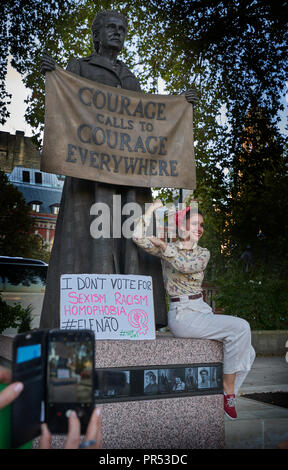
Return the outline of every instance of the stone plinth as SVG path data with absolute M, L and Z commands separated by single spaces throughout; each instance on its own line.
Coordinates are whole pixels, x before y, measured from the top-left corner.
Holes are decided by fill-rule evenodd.
M 165 449 L 224 448 L 225 444 L 223 401 L 223 394 L 160 399 L 155 399 L 101 404 L 103 420 L 103 449 Z M 222 343 L 211 340 L 181 339 L 166 335 L 158 335 L 156 341 L 96 341 L 96 368 L 145 366 L 178 365 L 223 362 Z
M 196 449 L 225 448 L 225 438 L 223 402 L 223 394 L 203 395 L 138 400 L 100 404 L 102 411 L 103 435 L 103 449 Z M 157 335 L 156 341 L 96 341 L 96 368 L 121 368 L 155 366 L 205 364 L 223 362 L 222 343 L 211 340 L 181 339 L 166 335 Z M 12 338 L 5 337 L 0 335 L 0 355 L 10 361 L 12 357 Z

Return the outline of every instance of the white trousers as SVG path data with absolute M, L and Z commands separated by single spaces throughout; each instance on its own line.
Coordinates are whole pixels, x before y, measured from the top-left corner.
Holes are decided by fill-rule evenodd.
M 181 302 L 170 302 L 170 306 L 168 314 L 168 325 L 174 336 L 184 338 L 203 338 L 221 341 L 223 344 L 223 374 L 236 374 L 234 389 L 234 393 L 237 394 L 241 386 L 253 364 L 256 354 L 254 349 L 251 344 L 251 331 L 249 323 L 245 320 L 237 317 L 219 314 L 214 314 L 210 306 L 202 298 L 189 300 L 187 296 L 180 296 Z

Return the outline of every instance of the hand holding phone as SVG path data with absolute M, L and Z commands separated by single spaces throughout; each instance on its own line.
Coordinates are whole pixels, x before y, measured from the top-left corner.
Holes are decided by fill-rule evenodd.
M 50 431 L 56 434 L 66 434 L 68 430 L 68 417 L 71 410 L 75 411 L 81 423 L 81 434 L 85 433 L 91 415 L 94 409 L 94 362 L 95 340 L 94 333 L 89 330 L 39 330 L 21 334 L 15 337 L 13 343 L 13 357 L 12 380 L 24 383 L 24 389 L 20 395 L 12 404 L 12 411 L 11 415 L 12 427 L 11 439 L 13 447 L 17 447 L 38 436 L 41 432 L 41 423 L 46 422 Z
M 22 382 L 24 386 L 22 393 L 11 405 L 11 441 L 12 447 L 17 448 L 39 435 L 41 431 L 41 420 L 43 416 L 43 410 L 45 395 L 45 389 L 44 385 L 45 377 L 45 330 L 40 330 L 21 334 L 14 336 L 13 346 L 12 382 Z
M 46 394 L 46 421 L 51 432 L 56 433 L 67 433 L 68 429 L 68 418 L 71 410 L 75 411 L 81 422 L 81 433 L 83 434 L 88 426 L 89 420 L 94 408 L 94 332 L 86 330 L 50 330 L 47 337 L 47 371 Z
M 83 442 L 81 447 L 91 449 L 100 449 L 102 445 L 102 433 L 101 412 L 101 408 L 95 408 L 92 414 L 87 428 L 84 444 L 83 446 Z M 68 433 L 67 438 L 64 445 L 64 449 L 75 449 L 79 448 L 80 438 L 80 422 L 78 417 L 76 413 L 71 413 L 68 420 Z M 41 426 L 41 434 L 39 446 L 40 449 L 51 449 L 51 435 L 47 426 L 45 422 Z

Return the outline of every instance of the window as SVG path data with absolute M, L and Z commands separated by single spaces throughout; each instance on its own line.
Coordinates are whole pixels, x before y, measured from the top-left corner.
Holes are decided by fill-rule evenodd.
M 58 215 L 59 211 L 59 205 L 57 204 L 53 205 L 50 206 L 51 210 L 51 213 L 55 215 Z
M 32 211 L 34 212 L 38 212 L 38 213 L 40 212 L 41 202 L 39 201 L 32 201 L 31 203 L 30 201 L 30 206 Z
M 35 183 L 38 184 L 42 184 L 42 173 L 38 172 L 35 172 Z
M 0 264 L 0 291 L 7 292 L 19 292 L 42 293 L 45 288 L 47 272 L 47 266 L 30 266 L 28 261 L 29 264 L 25 265 L 17 264 Z
M 31 183 L 30 182 L 30 172 L 25 170 L 23 170 L 22 175 L 23 182 Z
M 36 212 L 40 212 L 40 205 L 38 204 L 33 203 L 32 206 L 32 211 Z

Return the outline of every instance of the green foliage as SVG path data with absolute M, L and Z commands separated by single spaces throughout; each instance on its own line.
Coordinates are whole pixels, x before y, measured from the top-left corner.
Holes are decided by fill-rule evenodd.
M 18 333 L 22 333 L 28 331 L 32 330 L 31 329 L 32 318 L 31 313 L 33 309 L 33 308 L 30 304 L 29 306 L 21 310 L 20 319 L 20 323 L 18 329 Z
M 243 132 L 243 145 L 234 161 L 234 176 L 231 185 L 231 197 L 227 205 L 228 209 L 226 231 L 226 244 L 230 254 L 238 258 L 247 244 L 251 246 L 256 262 L 268 265 L 270 270 L 277 270 L 279 277 L 288 276 L 288 266 L 286 258 L 286 240 L 288 229 L 288 200 L 287 185 L 288 181 L 287 158 L 284 139 L 269 119 L 263 108 L 257 107 L 249 111 Z M 265 240 L 261 241 L 256 237 L 260 230 L 265 236 Z
M 18 256 L 42 259 L 48 262 L 50 254 L 44 249 L 42 239 L 33 233 L 34 227 L 34 220 L 30 214 L 30 208 L 26 203 L 22 194 L 14 185 L 10 183 L 5 173 L 0 170 L 0 252 L 2 256 Z
M 26 204 L 25 200 L 22 194 L 14 185 L 10 183 L 4 172 L 0 171 L 0 251 L 1 255 L 12 256 L 26 256 L 21 253 L 24 253 L 30 249 L 31 237 L 28 235 L 33 232 L 34 222 L 29 213 L 30 209 Z
M 46 244 L 40 236 L 41 235 L 33 234 L 29 250 L 25 256 L 34 259 L 38 259 L 43 261 L 47 263 L 48 264 L 50 259 L 51 253 L 47 248 L 47 242 Z
M 111 2 L 104 1 L 98 1 L 96 5 L 94 0 L 32 0 L 28 2 L 21 0 L 15 0 L 8 2 L 2 2 L 0 6 L 0 66 L 0 98 L 2 106 L 0 112 L 0 121 L 3 125 L 9 115 L 8 107 L 9 97 L 6 92 L 5 81 L 7 70 L 8 53 L 11 55 L 11 64 L 23 77 L 23 81 L 26 87 L 32 91 L 26 102 L 28 106 L 25 116 L 26 120 L 35 130 L 35 141 L 40 143 L 44 120 L 44 109 L 45 77 L 40 74 L 40 67 L 41 57 L 44 51 L 56 59 L 59 66 L 65 68 L 71 56 L 79 57 L 91 54 L 93 50 L 90 27 L 95 13 L 103 7 L 109 7 Z
M 82 57 L 93 53 L 90 28 L 94 15 L 103 8 L 116 9 L 128 17 L 129 27 L 126 45 L 121 57 L 140 79 L 144 92 L 159 93 L 158 79 L 163 78 L 167 94 L 178 94 L 192 87 L 198 89 L 200 97 L 198 106 L 194 107 L 193 126 L 197 175 L 197 189 L 194 194 L 205 216 L 206 232 L 201 243 L 212 252 L 207 274 L 209 279 L 217 278 L 224 272 L 230 258 L 238 260 L 247 243 L 251 245 L 258 266 L 263 265 L 277 273 L 280 280 L 288 276 L 288 262 L 285 252 L 288 233 L 287 168 L 286 144 L 277 127 L 287 80 L 288 5 L 286 0 L 159 0 L 121 0 L 117 1 L 95 0 L 33 0 L 29 2 L 14 0 L 0 4 L 0 85 L 1 123 L 7 118 L 9 97 L 5 90 L 8 50 L 12 57 L 12 65 L 22 74 L 24 83 L 31 91 L 27 104 L 26 120 L 35 129 L 35 136 L 39 141 L 44 121 L 44 100 L 45 78 L 40 73 L 41 55 L 45 49 L 64 69 L 72 56 Z M 165 204 L 174 200 L 173 190 L 160 188 L 159 195 Z M 266 236 L 264 244 L 258 244 L 257 233 L 261 230 Z M 256 112 L 259 107 L 263 110 L 260 117 Z M 242 147 L 248 143 L 250 148 Z
M 20 304 L 16 304 L 13 306 L 8 305 L 3 299 L 0 293 L 0 333 L 2 333 L 5 329 L 10 328 L 17 328 L 17 332 L 20 333 L 31 330 L 31 324 L 32 320 L 31 315 L 32 308 L 30 305 L 24 309 Z
M 223 308 L 223 314 L 229 315 L 238 316 L 248 321 L 252 330 L 261 330 L 288 329 L 288 324 L 287 316 L 288 310 L 288 280 L 280 280 L 275 276 L 263 275 L 263 272 L 255 270 L 250 273 L 243 272 L 240 267 L 234 266 L 230 269 L 228 269 L 226 275 L 217 280 L 217 285 L 218 293 L 216 297 L 216 305 Z
M 90 27 L 95 14 L 104 8 L 114 8 L 128 16 L 129 25 L 127 44 L 122 57 L 139 77 L 146 92 L 158 93 L 158 78 L 162 76 L 168 93 L 179 93 L 190 87 L 197 87 L 200 93 L 200 102 L 194 115 L 195 138 L 198 142 L 195 158 L 204 166 L 209 164 L 211 168 L 219 161 L 228 163 L 231 159 L 231 148 L 238 145 L 246 112 L 253 103 L 264 105 L 275 120 L 279 109 L 287 75 L 287 2 L 283 0 L 268 1 L 264 0 L 215 0 L 209 1 L 171 0 L 120 0 L 116 1 L 98 0 L 96 4 L 94 0 L 33 0 L 29 2 L 15 1 L 2 3 L 0 12 L 1 70 L 0 79 L 5 97 L 5 78 L 9 48 L 12 59 L 12 64 L 23 76 L 24 84 L 33 91 L 28 99 L 26 118 L 38 136 L 44 120 L 44 77 L 40 75 L 40 58 L 44 50 L 54 57 L 60 66 L 65 67 L 71 56 L 84 56 L 93 53 Z M 227 125 L 220 125 L 217 119 L 220 108 L 224 103 L 227 109 L 227 116 L 233 132 L 227 133 Z M 3 123 L 8 109 L 3 108 Z M 216 143 L 221 138 L 221 147 Z

